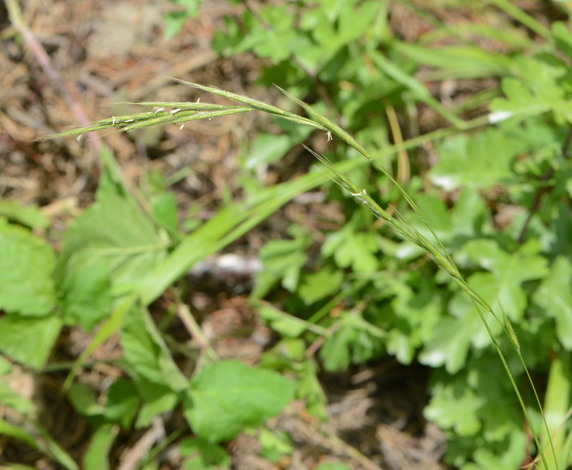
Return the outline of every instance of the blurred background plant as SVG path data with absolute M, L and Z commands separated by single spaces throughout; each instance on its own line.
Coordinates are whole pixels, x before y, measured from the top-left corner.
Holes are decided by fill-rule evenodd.
M 123 103 L 94 127 L 125 129 L 141 157 L 117 166 L 122 154 L 94 154 L 104 162 L 95 202 L 63 228 L 62 219 L 17 204 L 28 201 L 13 190 L 4 192 L 3 227 L 0 349 L 5 355 L 3 404 L 20 418 L 3 419 L 2 431 L 71 469 L 81 457 L 85 468 L 125 465 L 130 430 L 137 429 L 151 440 L 149 457 L 138 459 L 139 468 L 155 468 L 174 447 L 187 468 L 229 468 L 247 428 L 257 430 L 257 458 L 292 469 L 301 445 L 300 428 L 316 430 L 331 447 L 332 468 L 438 468 L 442 441 L 416 413 L 443 429 L 447 444 L 442 463 L 464 469 L 517 468 L 528 464 L 543 468 L 515 395 L 472 302 L 419 247 L 403 239 L 318 170 L 301 142 L 322 153 L 372 200 L 431 239 L 432 234 L 382 172 L 320 125 L 303 127 L 265 105 L 273 120 L 249 113 L 214 121 L 222 107 L 204 105 L 204 96 L 181 85 L 144 86 L 140 77 L 134 92 L 116 90 L 113 98 L 152 100 L 153 111 Z M 548 450 L 546 432 L 539 432 L 549 463 L 567 469 L 572 461 L 569 426 L 572 319 L 569 143 L 572 133 L 570 9 L 565 2 L 399 2 L 322 0 L 311 2 L 218 2 L 224 24 L 209 23 L 209 2 L 174 0 L 164 15 L 164 36 L 184 39 L 186 28 L 209 29 L 214 52 L 235 61 L 232 70 L 204 73 L 200 80 L 269 102 L 296 115 L 302 110 L 269 86 L 275 84 L 307 102 L 351 133 L 377 164 L 407 190 L 473 290 L 509 320 L 543 402 L 556 453 Z M 80 457 L 55 438 L 35 400 L 14 391 L 13 378 L 19 367 L 14 362 L 59 378 L 59 387 L 69 389 L 69 401 L 90 427 Z M 491 322 L 537 430 L 543 429 L 535 400 L 510 338 L 502 334 L 503 323 Z M 291 411 L 261 428 L 267 418 L 277 415 L 294 396 L 306 409 L 296 428 L 279 425 Z M 197 137 L 203 146 L 185 147 L 190 163 L 174 148 L 188 129 L 197 128 L 212 137 Z M 420 389 L 392 418 L 388 388 L 401 395 L 412 383 Z M 173 59 L 167 75 L 182 76 L 201 60 L 178 67 Z M 338 404 L 332 391 L 347 379 L 357 399 L 345 389 Z M 81 342 L 64 340 L 68 332 L 96 331 Z M 95 32 L 89 35 L 90 56 L 103 54 Z M 334 421 L 341 439 L 320 427 L 319 420 Z M 236 256 L 230 272 L 220 260 L 222 252 Z M 217 145 L 225 147 L 225 159 L 208 161 Z M 146 128 L 150 121 L 169 124 L 164 132 Z M 211 310 L 221 290 L 229 303 Z M 40 155 L 58 143 L 36 142 Z M 99 82 L 92 76 L 79 84 L 91 90 Z M 187 425 L 175 417 L 181 403 Z M 336 410 L 355 424 L 336 421 Z M 232 137 L 222 137 L 225 125 L 233 127 Z M 212 51 L 205 49 L 202 61 L 214 60 Z M 110 145 L 125 134 L 109 135 Z M 56 255 L 49 240 L 62 247 Z M 43 205 L 45 194 L 31 199 Z M 305 469 L 318 464 L 307 458 Z M 417 448 L 416 457 L 403 447 Z

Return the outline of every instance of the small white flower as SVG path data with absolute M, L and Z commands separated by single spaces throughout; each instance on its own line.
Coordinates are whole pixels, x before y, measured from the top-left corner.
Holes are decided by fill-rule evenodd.
M 500 111 L 498 112 L 491 113 L 488 115 L 488 119 L 489 123 L 494 124 L 504 120 L 508 119 L 513 116 L 513 113 L 509 111 Z

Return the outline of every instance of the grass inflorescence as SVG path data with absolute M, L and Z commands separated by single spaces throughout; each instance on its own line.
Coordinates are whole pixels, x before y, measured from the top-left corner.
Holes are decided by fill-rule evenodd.
M 303 117 L 251 98 L 213 87 L 174 79 L 179 83 L 237 102 L 240 105 L 228 105 L 194 102 L 160 102 L 150 101 L 130 103 L 151 108 L 151 111 L 102 119 L 84 127 L 79 127 L 41 138 L 43 140 L 59 137 L 76 136 L 95 131 L 108 130 L 127 132 L 165 124 L 183 124 L 190 121 L 209 119 L 255 111 L 260 111 L 285 120 L 326 132 L 329 139 L 337 138 L 356 150 L 367 159 L 372 160 L 371 156 L 352 136 L 339 126 L 304 102 L 278 87 L 280 91 L 306 111 L 310 118 Z M 385 170 L 374 161 L 377 167 L 398 189 L 402 196 L 434 237 L 433 242 L 419 232 L 416 228 L 396 211 L 382 208 L 366 190 L 354 184 L 348 176 L 341 172 L 325 157 L 305 147 L 323 165 L 329 177 L 346 191 L 358 204 L 367 208 L 376 218 L 381 220 L 400 237 L 420 247 L 431 260 L 451 277 L 470 298 L 482 321 L 506 371 L 535 440 L 544 468 L 552 468 L 548 464 L 536 430 L 503 352 L 489 325 L 486 314 L 490 314 L 500 325 L 520 359 L 533 390 L 541 413 L 542 407 L 522 356 L 519 343 L 513 328 L 504 312 L 500 315 L 476 292 L 466 282 L 452 258 L 420 210 L 404 188 Z M 554 449 L 548 426 L 544 420 L 551 449 L 550 453 L 554 455 Z M 456 130 L 440 130 L 434 135 L 445 135 Z M 483 125 L 483 119 L 475 120 L 475 126 Z M 405 142 L 400 148 L 406 148 L 409 143 Z M 554 468 L 558 468 L 557 458 Z M 393 150 L 398 151 L 397 145 Z

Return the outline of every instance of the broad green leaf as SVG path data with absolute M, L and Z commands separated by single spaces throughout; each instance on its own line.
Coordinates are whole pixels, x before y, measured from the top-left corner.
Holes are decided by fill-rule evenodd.
M 18 201 L 4 199 L 0 199 L 0 218 L 4 217 L 10 220 L 32 228 L 47 228 L 50 223 L 49 219 L 35 206 L 24 206 Z
M 510 320 L 517 321 L 522 318 L 527 303 L 525 291 L 522 286 L 522 282 L 544 278 L 548 273 L 547 260 L 541 256 L 524 252 L 508 253 L 500 248 L 497 243 L 492 240 L 475 240 L 467 243 L 456 257 L 462 261 L 465 256 L 470 262 L 491 272 L 492 276 L 485 282 L 480 282 L 481 293 L 489 305 L 496 307 L 500 305 Z
M 342 229 L 327 236 L 326 240 L 322 248 L 322 254 L 325 256 L 333 256 L 336 263 L 340 268 L 352 267 L 353 270 L 360 273 L 368 273 L 373 272 L 378 268 L 379 261 L 375 254 L 379 251 L 378 235 L 373 232 L 356 232 L 351 224 L 347 224 Z
M 464 383 L 459 380 L 453 381 L 440 381 L 433 386 L 431 392 L 432 397 L 424 412 L 424 416 L 428 419 L 435 422 L 441 427 L 445 429 L 453 429 L 459 436 L 471 436 L 476 434 L 481 428 L 481 422 L 478 416 L 478 411 L 482 406 L 484 402 L 484 398 L 480 397 L 469 387 Z
M 502 83 L 502 88 L 506 98 L 494 99 L 489 108 L 496 113 L 508 113 L 512 115 L 531 115 L 540 114 L 547 111 L 553 111 L 557 118 L 564 118 L 570 123 L 572 119 L 572 101 L 564 96 L 564 87 L 559 83 L 559 79 L 564 77 L 568 70 L 567 66 L 554 57 L 550 60 L 542 60 L 537 57 L 529 57 L 521 56 L 516 59 L 514 64 L 519 78 L 505 78 Z
M 199 13 L 199 8 L 204 0 L 170 0 L 170 2 L 185 8 L 185 11 L 176 11 L 167 13 L 164 17 L 165 25 L 163 33 L 164 39 L 169 39 L 177 35 L 182 29 L 187 19 L 197 17 Z
M 482 231 L 485 222 L 486 208 L 484 203 L 477 191 L 467 188 L 461 190 L 451 214 L 452 231 L 457 236 L 462 236 L 473 237 Z
M 414 290 L 396 279 L 397 288 L 395 292 L 395 297 L 391 302 L 390 309 L 397 318 L 391 324 L 386 345 L 389 352 L 395 355 L 402 364 L 409 364 L 413 361 L 418 348 L 425 342 L 430 341 L 434 338 L 436 333 L 435 328 L 441 318 L 443 309 L 443 301 L 440 297 L 439 292 L 435 290 L 435 285 L 423 277 L 422 284 L 418 290 Z
M 418 194 L 415 201 L 419 209 L 424 215 L 426 220 L 426 224 L 416 218 L 414 225 L 417 230 L 426 238 L 433 239 L 431 231 L 427 228 L 427 224 L 433 229 L 436 235 L 445 243 L 453 235 L 451 217 L 444 203 L 438 196 L 430 194 Z
M 554 22 L 552 25 L 553 34 L 554 32 L 553 38 L 558 46 L 558 49 L 565 54 L 572 61 L 572 36 L 570 33 L 569 27 L 563 22 Z
M 94 416 L 103 415 L 105 408 L 97 401 L 97 397 L 93 389 L 89 385 L 81 383 L 74 383 L 69 390 L 69 399 L 75 409 L 84 416 Z
M 340 289 L 343 279 L 343 273 L 339 270 L 333 270 L 329 268 L 325 268 L 317 272 L 304 276 L 298 291 L 298 293 L 304 302 L 309 305 L 331 294 L 338 293 Z
M 164 39 L 168 40 L 177 35 L 182 29 L 184 25 L 188 18 L 184 12 L 170 12 L 165 15 L 163 19 L 165 24 L 163 31 L 163 35 Z
M 98 427 L 93 433 L 91 437 L 91 440 L 83 458 L 83 468 L 86 470 L 109 470 L 109 454 L 113 444 L 119 432 L 119 426 L 111 423 L 105 423 Z
M 72 258 L 68 264 L 64 277 L 59 286 L 62 293 L 60 305 L 64 322 L 71 325 L 81 325 L 86 331 L 90 331 L 98 322 L 110 314 L 112 307 L 111 282 L 108 270 L 102 264 L 94 263 L 91 255 L 83 252 Z
M 55 272 L 60 285 L 73 269 L 77 269 L 79 278 L 86 274 L 86 270 L 95 269 L 107 272 L 111 279 L 114 293 L 119 294 L 132 292 L 159 263 L 165 258 L 168 241 L 160 235 L 150 220 L 130 197 L 122 197 L 107 191 L 98 195 L 98 200 L 83 213 L 73 221 L 63 238 L 63 248 Z M 82 262 L 76 267 L 74 259 L 82 255 Z M 73 287 L 80 289 L 80 285 L 76 283 Z M 69 291 L 63 295 L 72 295 Z M 86 288 L 81 288 L 85 292 Z
M 572 266 L 568 258 L 558 256 L 550 268 L 550 272 L 536 292 L 533 298 L 534 302 L 542 308 L 547 316 L 555 319 L 556 327 L 556 334 L 559 340 L 567 350 L 572 350 Z
M 1 356 L 0 357 L 0 377 L 11 372 L 12 370 L 12 366 L 11 362 L 7 359 Z
M 350 470 L 350 468 L 346 463 L 340 462 L 322 462 L 314 469 L 317 470 Z
M 314 416 L 323 421 L 328 420 L 327 403 L 327 399 L 321 384 L 317 376 L 318 372 L 318 367 L 314 361 L 307 359 L 300 366 L 300 370 L 297 371 L 298 375 L 298 382 L 297 397 L 305 400 L 306 405 L 306 409 L 310 415 Z
M 328 337 L 320 349 L 320 356 L 323 361 L 324 369 L 329 372 L 341 371 L 347 369 L 351 363 L 351 346 L 355 343 L 358 332 L 350 326 L 342 326 L 329 337 Z
M 175 364 L 168 349 L 147 310 L 140 306 L 134 306 L 125 316 L 120 339 L 124 354 L 124 358 L 132 373 L 156 384 L 166 386 L 177 392 L 187 388 L 187 382 Z
M 221 470 L 226 468 L 230 468 L 231 460 L 229 455 L 224 448 L 208 441 L 202 438 L 187 438 L 180 442 L 178 449 L 184 459 L 183 470 Z
M 376 1 L 367 1 L 358 3 L 351 1 L 340 2 L 335 6 L 316 8 L 308 11 L 303 15 L 300 27 L 304 30 L 308 31 L 319 45 L 322 51 L 321 64 L 326 61 L 343 46 L 353 42 L 362 37 L 370 24 L 376 19 L 376 15 L 382 4 Z
M 425 345 L 419 356 L 419 362 L 426 365 L 433 367 L 445 366 L 446 370 L 450 373 L 458 372 L 465 364 L 467 359 L 469 349 L 475 333 L 485 328 L 474 310 L 468 312 L 463 318 L 459 319 L 448 317 L 442 318 L 434 328 L 434 336 Z
M 136 302 L 136 297 L 134 294 L 119 301 L 111 313 L 109 317 L 101 326 L 95 334 L 93 339 L 76 360 L 66 378 L 63 389 L 68 390 L 72 384 L 73 380 L 79 369 L 97 348 L 112 335 L 120 329 L 123 318 Z
M 448 190 L 459 188 L 487 188 L 511 179 L 514 175 L 511 168 L 512 160 L 516 157 L 523 147 L 522 141 L 511 139 L 507 133 L 496 129 L 487 129 L 482 133 L 469 137 L 464 134 L 447 139 L 439 146 L 440 161 L 431 169 L 429 176 L 434 184 Z
M 307 257 L 304 251 L 306 247 L 311 244 L 311 239 L 306 236 L 301 236 L 291 240 L 271 240 L 260 250 L 259 257 L 263 264 L 263 270 L 256 275 L 256 284 L 252 294 L 252 298 L 262 298 L 280 280 L 283 287 L 290 291 L 294 291 L 298 285 L 301 270 L 306 261 Z
M 35 317 L 28 317 L 12 314 L 0 318 L 0 351 L 25 365 L 29 366 L 35 369 L 41 369 L 45 363 L 58 336 L 62 325 L 60 319 L 54 316 L 44 317 L 39 318 Z
M 248 33 L 244 35 L 244 29 L 230 28 L 230 35 L 226 36 L 219 34 L 216 42 L 218 50 L 224 51 L 225 55 L 235 54 L 250 50 L 254 51 L 258 56 L 271 59 L 275 64 L 288 58 L 296 46 L 298 37 L 296 30 L 293 26 L 294 18 L 287 10 L 285 6 L 276 6 L 272 5 L 262 7 L 256 16 L 247 10 L 242 17 L 242 22 Z
M 262 133 L 257 136 L 252 143 L 251 148 L 244 160 L 242 165 L 245 169 L 250 170 L 254 169 L 264 164 L 274 163 L 284 156 L 291 147 L 292 143 L 289 137 L 285 135 L 277 135 Z
M 33 235 L 28 231 L 19 226 L 7 224 L 5 220 L 0 218 L 0 308 L 9 313 L 16 312 L 22 315 L 41 316 L 48 315 L 55 305 L 55 292 L 51 274 L 54 266 L 55 256 L 52 248 L 47 242 Z
M 104 416 L 110 421 L 120 423 L 123 429 L 128 429 L 136 415 L 139 408 L 140 402 L 136 387 L 130 382 L 124 379 L 119 379 L 111 385 L 107 397 L 106 405 L 104 411 Z
M 320 350 L 320 356 L 324 363 L 324 369 L 331 372 L 345 370 L 352 363 L 363 363 L 377 356 L 381 353 L 383 346 L 382 340 L 386 339 L 386 332 L 367 321 L 363 319 L 361 315 L 356 312 L 344 312 L 338 321 L 339 328 L 326 339 Z
M 292 443 L 287 433 L 283 431 L 281 432 L 272 432 L 266 429 L 262 429 L 259 436 L 259 440 L 261 447 L 260 456 L 273 463 L 277 463 L 282 456 L 287 455 L 291 455 L 294 450 Z
M 155 383 L 147 380 L 142 377 L 138 377 L 134 379 L 134 383 L 143 401 L 143 403 L 135 425 L 136 428 L 142 428 L 150 425 L 154 417 L 162 413 L 174 411 L 173 410 L 179 401 L 179 396 L 170 388 L 165 385 Z
M 521 432 L 515 432 L 510 435 L 507 445 L 505 444 L 502 451 L 497 453 L 483 446 L 475 451 L 474 455 L 475 463 L 470 463 L 463 466 L 463 470 L 471 470 L 512 469 L 520 468 L 523 456 L 527 450 L 526 448 L 528 444 L 526 435 Z
M 177 202 L 176 201 L 175 195 L 169 192 L 162 192 L 151 197 L 151 207 L 154 215 L 158 223 L 169 232 L 170 236 L 176 236 L 178 228 Z
M 294 396 L 297 384 L 274 372 L 255 368 L 250 368 L 235 360 L 226 360 L 204 368 L 192 379 L 192 386 L 185 404 L 184 415 L 197 435 L 213 443 L 231 439 L 241 431 L 249 427 L 258 425 L 279 413 Z

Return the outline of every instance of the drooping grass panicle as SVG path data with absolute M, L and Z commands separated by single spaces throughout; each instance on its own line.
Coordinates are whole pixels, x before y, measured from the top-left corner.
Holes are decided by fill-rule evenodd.
M 498 354 L 513 387 L 533 435 L 545 468 L 549 468 L 546 458 L 520 392 L 501 349 L 487 321 L 485 313 L 490 313 L 498 321 L 509 338 L 525 370 L 536 397 L 547 431 L 548 425 L 543 413 L 541 404 L 520 351 L 520 347 L 513 328 L 505 317 L 505 321 L 501 321 L 490 306 L 466 282 L 443 244 L 414 201 L 403 187 L 383 168 L 371 156 L 349 133 L 307 104 L 278 87 L 282 93 L 304 109 L 311 119 L 302 117 L 257 100 L 213 87 L 174 79 L 179 83 L 240 103 L 240 106 L 230 106 L 205 103 L 157 102 L 151 101 L 134 103 L 138 105 L 154 107 L 153 111 L 109 118 L 95 122 L 91 125 L 70 130 L 40 139 L 76 135 L 98 130 L 109 129 L 126 132 L 151 126 L 219 117 L 255 111 L 261 111 L 280 118 L 327 132 L 343 141 L 368 159 L 396 186 L 405 200 L 431 233 L 435 241 L 430 241 L 398 213 L 394 216 L 380 206 L 365 190 L 358 187 L 323 156 L 308 149 L 326 168 L 332 174 L 331 179 L 347 191 L 356 202 L 371 211 L 373 215 L 383 221 L 400 236 L 418 246 L 441 268 L 447 272 L 472 301 Z M 549 431 L 548 434 L 551 450 L 554 454 L 554 448 Z

